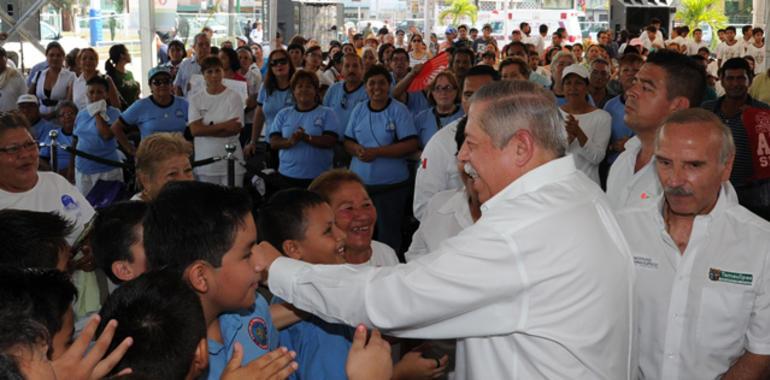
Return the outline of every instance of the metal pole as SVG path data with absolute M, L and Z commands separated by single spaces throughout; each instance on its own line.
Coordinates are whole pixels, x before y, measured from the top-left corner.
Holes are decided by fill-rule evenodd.
M 226 157 L 227 163 L 227 179 L 228 187 L 235 187 L 235 158 L 234 153 L 237 147 L 233 144 L 225 144 L 225 150 L 227 153 Z
M 52 130 L 49 132 L 50 144 L 49 150 L 50 154 L 50 159 L 51 168 L 53 172 L 58 172 L 58 148 L 57 144 L 58 138 L 58 130 Z

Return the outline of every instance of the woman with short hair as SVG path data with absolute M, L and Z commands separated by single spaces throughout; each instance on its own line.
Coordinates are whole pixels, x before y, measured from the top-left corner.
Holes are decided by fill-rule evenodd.
M 133 196 L 131 200 L 149 201 L 155 198 L 166 183 L 173 181 L 186 181 L 193 180 L 193 171 L 190 160 L 193 148 L 191 143 L 185 140 L 181 134 L 161 132 L 148 137 L 141 142 L 136 152 L 136 170 L 138 182 L 141 186 L 141 191 Z

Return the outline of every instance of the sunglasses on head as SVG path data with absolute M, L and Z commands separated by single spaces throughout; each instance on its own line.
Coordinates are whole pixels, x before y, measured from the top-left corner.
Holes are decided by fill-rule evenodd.
M 289 62 L 287 58 L 279 58 L 281 59 L 276 59 L 270 62 L 271 67 L 275 67 L 281 65 L 285 65 Z

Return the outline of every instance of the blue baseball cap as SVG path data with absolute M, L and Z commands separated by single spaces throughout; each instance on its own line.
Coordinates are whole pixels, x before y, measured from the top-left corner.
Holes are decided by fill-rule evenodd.
M 171 76 L 171 72 L 169 68 L 164 66 L 156 66 L 149 70 L 148 75 L 148 81 L 152 81 L 153 78 L 158 75 L 164 74 L 169 76 L 170 77 Z
M 451 26 L 450 26 L 446 29 L 445 34 L 456 34 L 458 30 Z

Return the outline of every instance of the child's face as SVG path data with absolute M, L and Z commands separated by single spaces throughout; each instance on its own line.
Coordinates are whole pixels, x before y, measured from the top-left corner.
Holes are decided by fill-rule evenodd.
M 217 85 L 221 84 L 223 76 L 223 71 L 221 67 L 211 67 L 204 71 L 203 75 L 205 80 L 206 84 L 210 86 L 213 85 Z
M 345 233 L 336 226 L 334 220 L 334 214 L 331 208 L 328 204 L 324 203 L 305 210 L 305 216 L 306 226 L 304 238 L 301 240 L 295 241 L 300 260 L 314 264 L 339 264 L 344 263 L 343 255 L 344 253 Z
M 91 103 L 106 99 L 107 92 L 105 88 L 101 85 L 91 85 L 87 87 L 87 96 L 90 103 Z
M 242 224 L 237 230 L 233 245 L 224 255 L 220 267 L 214 269 L 214 279 L 213 284 L 209 284 L 209 291 L 206 296 L 211 297 L 211 302 L 217 305 L 223 311 L 231 311 L 252 306 L 255 301 L 256 289 L 261 278 L 260 273 L 256 271 L 255 259 L 257 230 L 252 215 L 246 215 Z

